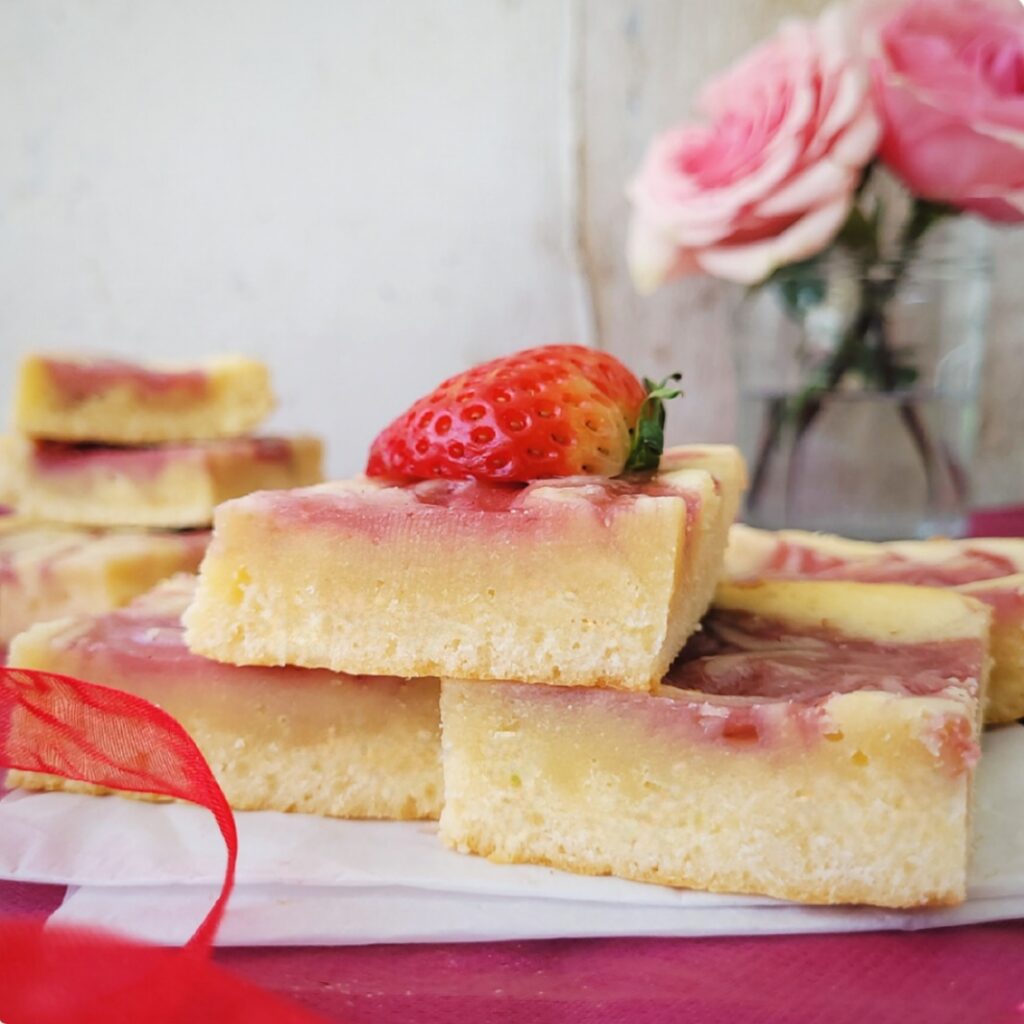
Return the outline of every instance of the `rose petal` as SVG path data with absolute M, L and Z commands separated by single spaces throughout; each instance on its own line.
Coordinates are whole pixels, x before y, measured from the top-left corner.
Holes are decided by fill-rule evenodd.
M 969 121 L 985 118 L 994 124 L 1024 130 L 1024 96 L 1017 90 L 999 90 L 991 78 L 981 73 L 977 60 L 972 60 L 970 54 L 1000 52 L 1019 56 L 1024 50 L 1024 7 L 1014 1 L 1006 4 L 975 3 L 970 0 L 916 0 L 880 26 L 878 31 L 880 56 L 889 73 L 920 91 L 932 93 L 932 103 L 950 114 Z
M 698 224 L 724 217 L 734 217 L 745 207 L 771 191 L 789 177 L 797 167 L 801 149 L 799 138 L 787 137 L 776 141 L 762 165 L 754 172 L 735 184 L 705 193 L 690 207 L 679 211 L 678 223 L 681 232 L 686 224 Z
M 648 166 L 630 184 L 626 192 L 637 210 L 648 220 L 658 224 L 661 230 L 675 238 L 678 244 L 691 247 L 714 244 L 726 237 L 734 223 L 746 207 L 786 179 L 796 165 L 800 152 L 799 138 L 786 138 L 778 142 L 761 168 L 737 185 L 708 190 L 676 199 L 669 198 L 659 182 L 666 174 Z
M 863 113 L 865 106 L 865 101 L 870 88 L 870 80 L 866 69 L 849 69 L 836 78 L 836 88 L 829 105 L 812 141 L 807 148 L 808 155 L 816 155 L 826 149 L 832 140 Z
M 801 172 L 756 207 L 758 214 L 768 217 L 797 214 L 812 208 L 822 205 L 838 196 L 850 193 L 857 176 L 855 172 L 830 160 L 822 160 Z
M 958 204 L 960 199 L 976 195 L 981 187 L 989 192 L 998 188 L 1011 192 L 1024 185 L 1024 148 L 991 136 L 922 100 L 920 96 L 908 88 L 883 87 L 879 94 L 883 107 L 887 129 L 879 152 L 887 164 L 919 195 Z
M 737 280 L 756 281 L 787 260 L 804 258 L 828 245 L 847 214 L 862 168 L 875 155 L 880 129 L 866 63 L 854 43 L 853 18 L 844 8 L 832 8 L 816 22 L 794 20 L 785 24 L 775 35 L 709 83 L 700 96 L 700 107 L 709 122 L 685 124 L 655 139 L 627 193 L 634 209 L 628 244 L 629 267 L 639 289 L 649 291 L 673 275 L 701 269 Z
M 627 262 L 634 286 L 638 292 L 645 295 L 653 293 L 666 280 L 695 269 L 692 259 L 685 250 L 680 250 L 673 239 L 639 216 L 634 216 L 630 223 L 627 241 Z
M 1024 89 L 1020 88 L 1020 67 L 1024 65 L 1024 8 L 1019 4 L 998 4 L 976 0 L 911 0 L 887 19 L 881 19 L 876 37 L 877 51 L 873 66 L 873 87 L 885 124 L 880 154 L 891 169 L 918 195 L 947 202 L 997 221 L 1018 220 L 1017 203 L 1009 198 L 1024 189 Z
M 1024 223 L 1024 190 L 1004 194 L 997 197 L 990 197 L 982 195 L 971 197 L 961 201 L 960 205 L 966 210 L 978 214 L 998 223 L 1007 224 Z
M 704 249 L 694 254 L 697 264 L 707 272 L 741 284 L 752 285 L 761 282 L 780 266 L 806 259 L 820 252 L 832 241 L 847 217 L 853 198 L 848 196 L 810 212 L 776 237 L 746 245 L 728 246 Z
M 858 118 L 850 124 L 834 143 L 830 153 L 831 159 L 847 167 L 860 169 L 865 166 L 876 152 L 882 133 L 882 122 L 872 106 L 865 106 Z
M 851 6 L 843 3 L 833 3 L 822 12 L 815 25 L 816 35 L 819 46 L 818 61 L 824 73 L 831 75 L 839 73 L 850 64 L 852 59 L 858 56 L 861 29 L 856 12 Z

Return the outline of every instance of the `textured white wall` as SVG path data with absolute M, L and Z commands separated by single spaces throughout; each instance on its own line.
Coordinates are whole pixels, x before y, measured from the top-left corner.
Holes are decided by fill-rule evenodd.
M 0 380 L 6 380 L 19 352 L 30 346 L 83 347 L 166 358 L 238 349 L 263 356 L 273 364 L 283 405 L 275 426 L 312 428 L 329 435 L 335 473 L 355 470 L 377 428 L 441 375 L 524 344 L 579 337 L 584 328 L 570 260 L 565 5 L 548 0 L 514 3 L 239 0 L 17 0 L 0 4 Z
M 819 0 L 610 0 L 0 0 L 0 390 L 23 349 L 71 347 L 164 358 L 243 349 L 272 363 L 283 403 L 274 427 L 316 429 L 329 437 L 333 473 L 357 470 L 377 428 L 443 375 L 503 350 L 560 340 L 598 341 L 643 370 L 683 368 L 688 397 L 674 412 L 674 436 L 725 438 L 732 432 L 732 393 L 724 289 L 711 281 L 683 282 L 641 301 L 627 283 L 622 253 L 626 208 L 621 189 L 652 131 L 683 115 L 700 80 L 770 29 L 786 12 L 816 9 Z M 1000 240 L 996 312 L 979 477 L 982 500 L 1024 499 L 1022 340 L 1024 293 L 1017 285 L 1024 246 L 1024 231 Z

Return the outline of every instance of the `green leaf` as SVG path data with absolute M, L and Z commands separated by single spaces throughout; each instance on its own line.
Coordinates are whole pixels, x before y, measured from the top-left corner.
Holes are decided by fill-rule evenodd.
M 664 447 L 664 426 L 666 417 L 664 402 L 682 395 L 682 390 L 671 386 L 682 379 L 681 373 L 674 373 L 657 383 L 644 377 L 643 381 L 647 394 L 640 408 L 636 426 L 631 432 L 631 448 L 624 468 L 624 472 L 638 472 L 657 470 Z
M 922 198 L 916 198 L 913 203 L 910 216 L 904 226 L 902 241 L 908 258 L 912 256 L 915 248 L 927 231 L 935 224 L 951 216 L 956 216 L 959 211 L 947 204 Z
M 886 207 L 885 200 L 881 197 L 876 197 L 869 220 L 870 227 L 876 240 L 875 245 L 876 253 L 880 247 L 878 241 L 880 234 L 880 230 L 885 217 Z
M 809 310 L 818 305 L 824 300 L 827 289 L 826 276 L 819 257 L 813 257 L 807 260 L 781 267 L 763 283 L 772 286 L 780 297 L 788 314 L 800 323 Z
M 866 217 L 859 207 L 853 206 L 837 237 L 838 241 L 852 250 L 856 251 L 877 252 L 877 225 L 874 219 Z

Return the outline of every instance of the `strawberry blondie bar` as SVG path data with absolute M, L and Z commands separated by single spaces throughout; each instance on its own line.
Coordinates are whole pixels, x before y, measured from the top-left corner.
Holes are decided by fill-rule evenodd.
M 993 606 L 992 649 L 994 660 L 985 710 L 986 723 L 997 724 L 1024 717 L 1024 538 L 1001 538 L 943 539 L 872 543 L 801 531 L 767 532 L 738 524 L 732 528 L 726 556 L 726 575 L 732 579 L 844 579 L 868 582 L 897 582 L 951 587 Z
M 167 581 L 118 611 L 84 614 L 34 626 L 14 639 L 10 652 L 10 665 L 70 675 L 125 690 L 159 705 L 185 726 L 208 761 L 234 809 L 293 811 L 339 817 L 400 819 L 437 818 L 442 798 L 437 680 L 356 677 L 299 668 L 243 668 L 221 665 L 189 653 L 184 644 L 180 619 L 194 589 L 195 577 L 181 576 Z M 9 775 L 9 785 L 95 792 L 95 788 L 49 776 L 18 772 Z M 15 720 L 14 728 L 31 729 L 33 723 Z
M 22 514 L 43 520 L 89 526 L 109 525 L 172 528 L 209 527 L 215 506 L 221 502 L 256 490 L 298 487 L 321 481 L 322 445 L 317 438 L 300 436 L 292 438 L 244 438 L 129 448 L 83 446 L 15 438 L 13 468 L 17 507 Z
M 209 540 L 209 532 L 98 531 L 28 523 L 16 516 L 0 518 L 0 646 L 34 623 L 74 614 L 104 611 L 119 607 L 165 578 L 179 572 L 195 572 Z
M 16 501 L 16 490 L 14 464 L 15 454 L 15 439 L 7 435 L 0 435 L 0 509 L 8 514 L 12 511 Z
M 15 394 L 15 428 L 26 435 L 63 441 L 131 445 L 239 436 L 257 426 L 272 411 L 274 404 L 266 365 L 240 356 L 220 356 L 200 365 L 181 367 L 146 366 L 112 359 L 75 356 L 31 355 L 21 363 Z
M 611 874 L 648 882 L 726 892 L 753 893 L 817 903 L 862 903 L 893 907 L 954 903 L 964 899 L 973 770 L 979 754 L 979 707 L 987 674 L 988 608 L 949 590 L 839 582 L 781 582 L 720 587 L 713 611 L 662 684 L 650 694 L 443 680 L 441 704 L 446 797 L 440 835 L 452 847 L 503 862 L 541 863 L 585 874 Z
M 650 477 L 613 479 L 577 476 L 520 486 L 441 480 L 399 484 L 365 478 L 287 492 L 254 494 L 222 505 L 216 510 L 214 541 L 202 567 L 196 599 L 186 615 L 190 648 L 209 657 L 239 664 L 294 664 L 357 673 L 497 679 L 648 690 L 659 680 L 702 616 L 717 582 L 729 521 L 738 501 L 742 464 L 735 450 L 723 449 L 718 456 L 731 470 L 720 478 L 701 468 L 670 469 Z

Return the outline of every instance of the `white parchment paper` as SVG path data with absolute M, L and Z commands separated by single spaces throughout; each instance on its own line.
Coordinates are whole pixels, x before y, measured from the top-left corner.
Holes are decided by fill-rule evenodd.
M 1024 917 L 1024 897 L 971 900 L 956 908 L 903 912 L 874 910 L 870 908 L 810 908 L 779 902 L 770 905 L 668 906 L 437 892 L 397 887 L 363 888 L 330 888 L 287 886 L 248 886 L 236 891 L 216 943 L 223 946 L 341 945 L 406 942 L 447 942 L 589 937 L 666 937 L 755 935 L 921 929 Z M 155 942 L 179 944 L 187 940 L 218 894 L 217 888 L 160 886 L 137 888 L 87 887 L 74 891 L 51 920 L 102 927 Z
M 236 891 L 218 941 L 223 945 L 344 944 L 392 941 L 454 941 L 596 935 L 732 935 L 935 927 L 1024 916 L 1024 728 L 1012 725 L 987 734 L 978 780 L 975 850 L 967 902 L 960 907 L 910 912 L 800 906 L 758 897 L 720 895 L 671 889 L 614 879 L 577 876 L 542 867 L 498 865 L 453 853 L 441 845 L 432 824 L 348 822 L 266 812 L 237 814 L 240 848 Z M 13 793 L 0 800 L 0 878 L 71 884 L 74 888 L 54 919 L 94 924 L 160 942 L 176 943 L 186 939 L 212 903 L 223 871 L 224 847 L 210 814 L 194 807 L 55 793 Z

